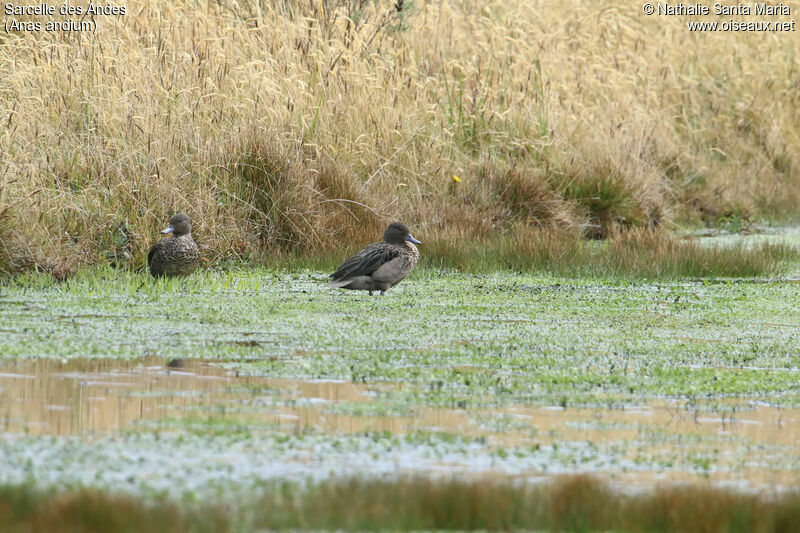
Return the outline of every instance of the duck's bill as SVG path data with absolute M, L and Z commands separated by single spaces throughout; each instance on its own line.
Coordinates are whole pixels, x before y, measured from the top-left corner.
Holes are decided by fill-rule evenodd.
M 174 227 L 171 225 L 169 225 L 169 226 L 161 231 L 162 234 L 166 234 L 173 233 L 174 231 Z
M 405 238 L 405 240 L 414 244 L 422 244 L 422 242 L 416 239 L 410 234 L 408 234 Z

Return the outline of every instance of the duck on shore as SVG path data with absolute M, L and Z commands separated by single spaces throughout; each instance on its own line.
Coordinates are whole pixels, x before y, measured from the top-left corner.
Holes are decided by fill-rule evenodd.
M 367 290 L 371 296 L 373 291 L 380 291 L 381 295 L 404 279 L 417 263 L 420 255 L 415 245 L 423 244 L 412 236 L 409 228 L 405 223 L 395 222 L 387 227 L 384 234 L 384 242 L 375 243 L 367 246 L 355 255 L 346 260 L 331 276 L 329 287 L 357 290 Z
M 183 276 L 191 274 L 196 268 L 199 262 L 199 248 L 191 236 L 192 222 L 186 214 L 179 213 L 170 218 L 168 227 L 161 231 L 162 235 L 172 233 L 172 237 L 162 239 L 151 248 L 148 254 L 148 264 L 151 275 L 155 277 L 166 276 Z

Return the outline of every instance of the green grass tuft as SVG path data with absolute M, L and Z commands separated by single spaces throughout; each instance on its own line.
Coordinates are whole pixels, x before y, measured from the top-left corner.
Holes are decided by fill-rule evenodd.
M 504 237 L 453 243 L 443 239 L 426 242 L 423 251 L 423 265 L 474 273 L 507 270 L 522 272 L 541 272 L 568 277 L 668 279 L 729 277 L 761 277 L 777 275 L 788 271 L 800 262 L 800 250 L 787 243 L 763 243 L 752 246 L 741 244 L 729 246 L 716 245 L 704 246 L 694 240 L 682 239 L 662 230 L 644 229 L 612 233 L 608 240 L 600 242 L 587 241 L 572 233 L 534 231 L 522 229 Z

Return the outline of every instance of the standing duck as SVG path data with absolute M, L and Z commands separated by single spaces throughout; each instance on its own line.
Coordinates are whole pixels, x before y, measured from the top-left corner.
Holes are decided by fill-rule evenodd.
M 376 289 L 382 295 L 392 287 L 404 279 L 417 263 L 419 258 L 419 252 L 415 245 L 421 243 L 412 236 L 409 228 L 406 224 L 399 222 L 394 222 L 387 227 L 384 234 L 384 242 L 375 243 L 367 246 L 358 253 L 347 260 L 331 275 L 330 287 L 369 291 L 370 296 Z
M 163 239 L 152 247 L 148 254 L 148 264 L 151 275 L 155 277 L 164 276 L 181 276 L 191 274 L 195 269 L 199 261 L 199 249 L 191 235 L 192 224 L 190 219 L 186 214 L 178 213 L 170 218 L 168 227 L 160 232 L 164 234 L 172 233 L 173 237 Z

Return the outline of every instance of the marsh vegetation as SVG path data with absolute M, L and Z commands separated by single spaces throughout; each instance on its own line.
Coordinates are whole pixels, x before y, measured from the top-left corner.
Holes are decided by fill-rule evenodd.
M 797 522 L 800 503 L 796 494 L 785 494 L 770 499 L 718 490 L 693 488 L 665 488 L 648 495 L 630 495 L 621 497 L 598 480 L 577 477 L 560 479 L 552 485 L 519 487 L 511 483 L 494 480 L 435 482 L 422 478 L 388 481 L 343 480 L 302 487 L 295 484 L 273 485 L 264 488 L 265 494 L 250 506 L 235 513 L 219 505 L 177 504 L 161 501 L 147 503 L 125 495 L 113 495 L 89 489 L 76 490 L 60 494 L 38 491 L 29 487 L 0 487 L 0 530 L 14 533 L 35 530 L 74 532 L 131 531 L 211 533 L 248 530 L 339 530 L 354 531 L 377 530 L 411 531 L 472 530 L 504 531 L 535 530 L 585 532 L 601 530 L 649 533 L 680 531 L 748 533 L 753 532 L 791 532 Z
M 637 2 L 305 1 L 224 0 L 213 2 L 148 0 L 118 16 L 97 17 L 97 33 L 19 32 L 0 38 L 0 531 L 244 531 L 258 529 L 515 529 L 657 531 L 790 531 L 798 521 L 798 426 L 799 256 L 796 224 L 800 185 L 797 34 L 689 33 L 681 17 L 644 17 Z M 406 221 L 423 244 L 420 266 L 385 299 L 322 289 L 327 274 L 395 220 Z M 178 211 L 190 214 L 203 263 L 191 278 L 153 280 L 142 270 L 164 221 Z

